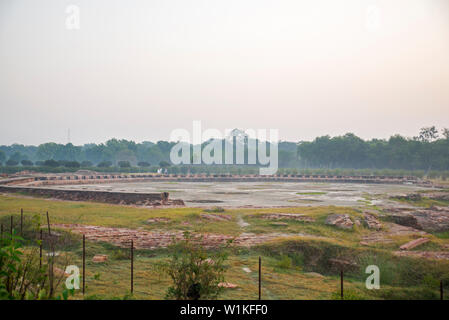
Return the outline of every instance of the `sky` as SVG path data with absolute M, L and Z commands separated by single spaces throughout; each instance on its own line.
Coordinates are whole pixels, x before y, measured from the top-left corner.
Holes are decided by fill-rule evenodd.
M 311 140 L 326 133 L 332 136 L 352 132 L 363 138 L 387 138 L 395 133 L 415 137 L 421 127 L 435 125 L 440 129 L 449 126 L 449 1 L 444 0 L 182 0 L 0 0 L 0 144 L 37 144 L 48 142 L 83 144 L 103 142 L 111 138 L 145 141 L 169 140 L 171 131 L 182 128 L 192 131 L 192 121 L 200 120 L 204 129 L 278 129 L 280 139 L 290 141 Z

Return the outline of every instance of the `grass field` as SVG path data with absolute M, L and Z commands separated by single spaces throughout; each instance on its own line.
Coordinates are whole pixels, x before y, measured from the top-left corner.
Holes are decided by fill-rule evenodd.
M 395 237 L 391 243 L 366 245 L 359 244 L 362 237 L 373 232 L 362 223 L 347 231 L 324 224 L 327 215 L 334 213 L 346 213 L 354 219 L 361 219 L 361 210 L 345 207 L 314 207 L 254 209 L 228 209 L 218 214 L 230 216 L 231 220 L 219 221 L 204 220 L 200 215 L 206 211 L 200 208 L 169 208 L 153 209 L 83 202 L 73 202 L 15 196 L 0 195 L 0 219 L 7 231 L 10 215 L 15 215 L 14 221 L 18 221 L 18 214 L 22 208 L 26 217 L 37 215 L 45 221 L 45 212 L 49 212 L 51 224 L 78 224 L 113 227 L 124 227 L 139 230 L 179 230 L 200 233 L 210 233 L 236 236 L 244 232 L 258 234 L 276 233 L 288 235 L 251 248 L 232 247 L 227 263 L 226 281 L 239 285 L 234 289 L 225 289 L 220 299 L 258 299 L 258 257 L 262 256 L 262 297 L 268 299 L 339 299 L 339 270 L 330 261 L 334 259 L 346 259 L 357 262 L 355 266 L 345 271 L 345 299 L 439 299 L 439 281 L 444 280 L 449 286 L 449 262 L 444 260 L 429 260 L 394 256 L 393 252 L 402 244 L 413 239 L 415 235 Z M 86 276 L 87 292 L 85 298 L 100 299 L 129 298 L 130 282 L 130 269 L 129 250 L 107 243 L 87 241 L 87 255 Z M 134 299 L 163 299 L 171 280 L 158 267 L 159 263 L 169 258 L 167 250 L 162 248 L 155 250 L 136 250 L 134 268 Z M 80 235 L 74 235 L 72 245 L 60 252 L 61 256 L 67 257 L 70 264 L 81 266 L 82 248 Z M 369 290 L 365 288 L 365 268 L 372 264 L 379 266 L 381 273 L 381 290 Z M 312 218 L 313 222 L 261 219 L 266 213 L 300 213 Z M 449 242 L 448 237 L 437 235 L 426 235 L 431 240 L 422 248 L 429 251 L 442 250 Z M 108 254 L 108 261 L 103 263 L 92 263 L 92 257 L 97 254 Z M 168 218 L 169 222 L 147 223 L 149 218 Z M 74 298 L 82 298 L 81 292 L 77 292 Z M 379 219 L 384 219 L 382 212 L 378 212 Z M 241 220 L 250 225 L 242 226 Z

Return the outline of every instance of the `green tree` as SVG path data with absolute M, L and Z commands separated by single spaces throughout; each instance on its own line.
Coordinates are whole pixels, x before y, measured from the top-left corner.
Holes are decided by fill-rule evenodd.
M 103 161 L 101 162 L 96 166 L 99 167 L 105 168 L 110 167 L 112 166 L 112 162 L 110 161 Z
M 87 161 L 82 161 L 81 163 L 81 167 L 92 167 L 93 165 L 94 164 L 90 161 L 86 160 Z
M 48 159 L 50 160 L 45 160 L 43 164 L 43 166 L 52 167 L 59 167 L 60 165 L 61 164 L 57 161 L 53 159 Z
M 9 166 L 16 166 L 20 163 L 17 161 L 12 159 L 8 159 L 10 160 L 6 161 L 6 165 Z
M 163 160 L 159 162 L 159 166 L 163 168 L 166 168 L 170 166 L 170 163 L 164 160 Z
M 29 160 L 22 160 L 21 162 L 22 166 L 33 166 L 33 162 Z
M 0 162 L 4 162 L 6 160 L 6 156 L 4 151 L 0 150 Z
M 78 168 L 80 167 L 80 163 L 76 161 L 67 161 L 64 165 L 65 167 L 70 168 Z
M 56 143 L 50 142 L 52 143 L 47 143 L 39 145 L 37 151 L 36 155 L 39 160 L 43 160 L 44 161 L 48 159 L 54 159 L 57 153 L 59 147 Z
M 433 127 L 427 127 L 421 128 L 419 135 L 419 139 L 424 142 L 431 142 L 438 138 L 438 131 L 435 126 L 431 126 Z
M 449 140 L 449 128 L 443 128 L 442 130 L 442 134 L 445 139 Z M 1 162 L 1 158 L 0 160 Z
M 23 156 L 20 152 L 15 152 L 12 154 L 11 155 L 9 159 L 16 161 L 19 163 L 22 159 L 23 160 L 27 158 L 24 154 Z
M 120 168 L 127 168 L 131 167 L 131 165 L 129 161 L 119 161 L 118 164 Z

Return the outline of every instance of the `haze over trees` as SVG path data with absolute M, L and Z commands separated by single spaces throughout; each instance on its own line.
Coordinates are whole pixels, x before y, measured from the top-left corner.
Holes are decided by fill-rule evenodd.
M 306 167 L 319 168 L 349 168 L 360 169 L 365 168 L 419 170 L 449 170 L 449 138 L 447 134 L 447 129 L 443 130 L 441 139 L 435 127 L 422 128 L 418 137 L 408 138 L 398 135 L 391 136 L 388 140 L 374 139 L 366 141 L 350 133 L 343 136 L 332 137 L 328 136 L 318 137 L 314 141 L 301 143 L 298 147 L 298 155 L 300 156 L 302 164 Z
M 449 170 L 449 129 L 444 129 L 439 132 L 434 126 L 422 129 L 416 137 L 410 138 L 395 134 L 388 139 L 378 139 L 364 140 L 351 133 L 341 136 L 331 137 L 327 135 L 319 137 L 309 142 L 292 142 L 280 141 L 279 146 L 279 168 L 321 168 L 330 169 L 341 168 L 364 169 L 377 169 L 430 170 Z M 16 144 L 9 146 L 0 146 L 0 161 L 3 165 L 16 166 L 20 163 L 24 166 L 39 166 L 56 167 L 60 166 L 71 168 L 95 166 L 99 168 L 138 166 L 144 168 L 154 164 L 164 167 L 170 166 L 170 151 L 175 142 L 160 141 L 156 143 L 148 142 L 137 143 L 133 141 L 112 139 L 105 143 L 76 146 L 70 143 L 66 144 L 46 143 L 36 146 L 27 146 Z M 248 153 L 247 140 L 245 140 L 245 153 Z

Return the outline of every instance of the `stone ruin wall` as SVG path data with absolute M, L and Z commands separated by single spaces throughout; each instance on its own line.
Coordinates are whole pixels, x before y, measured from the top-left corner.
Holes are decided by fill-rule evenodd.
M 274 181 L 285 182 L 300 182 L 355 183 L 392 184 L 399 184 L 408 183 L 420 185 L 429 185 L 430 183 L 424 180 L 419 180 L 413 177 L 368 176 L 341 176 L 319 175 L 277 175 L 271 176 L 249 175 L 199 175 L 177 175 L 173 174 L 169 175 L 160 175 L 138 174 L 125 175 L 113 174 L 101 174 L 98 173 L 89 175 L 46 175 L 16 179 L 2 180 L 0 184 L 23 184 L 29 186 L 73 185 L 88 184 L 105 184 L 117 182 L 140 182 L 163 181 L 172 181 L 181 182 L 185 181 L 194 182 L 268 182 Z
M 120 192 L 85 190 L 67 190 L 44 188 L 10 186 L 0 186 L 0 192 L 9 193 L 22 193 L 33 196 L 50 197 L 50 198 L 73 201 L 89 201 L 109 203 L 114 204 L 151 206 L 170 205 L 184 205 L 183 200 L 173 200 L 169 199 L 169 193 L 165 192 L 161 193 L 142 193 Z

